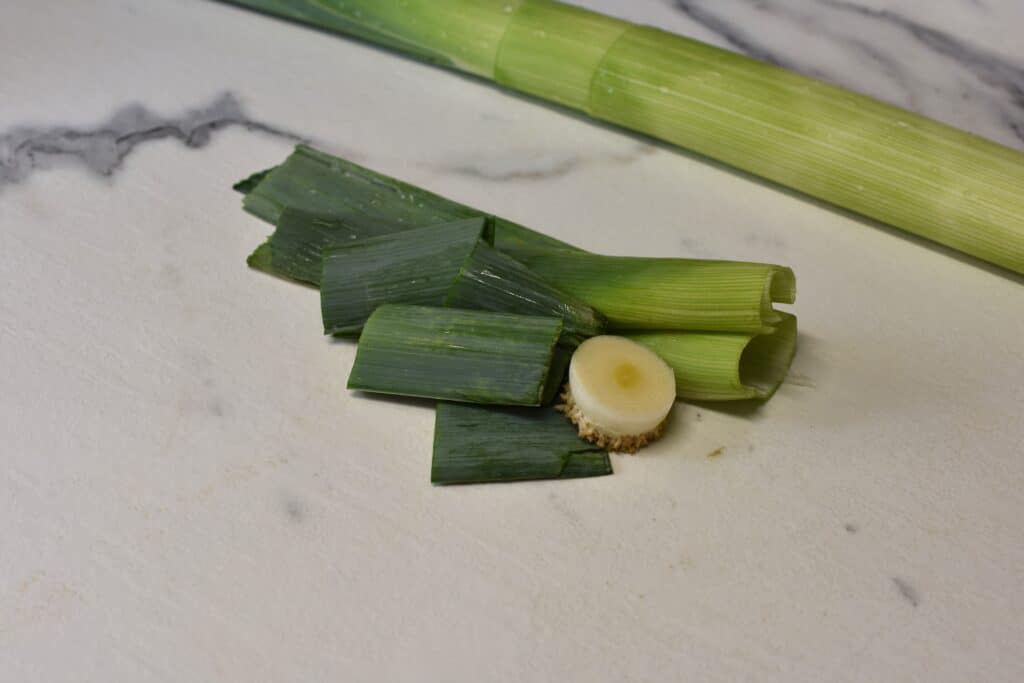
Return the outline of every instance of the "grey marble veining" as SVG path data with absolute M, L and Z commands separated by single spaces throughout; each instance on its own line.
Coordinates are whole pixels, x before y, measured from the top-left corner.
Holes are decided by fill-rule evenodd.
M 430 169 L 439 173 L 466 177 L 489 182 L 527 182 L 544 181 L 565 176 L 585 167 L 603 166 L 626 167 L 656 152 L 656 147 L 643 143 L 636 143 L 623 150 L 604 153 L 552 153 L 542 150 L 532 150 L 526 153 L 518 152 L 505 155 L 480 158 L 472 155 L 440 164 L 429 165 Z
M 667 0 L 670 6 L 738 52 L 871 95 L 1019 149 L 1024 149 L 1024 53 L 1020 59 L 1011 60 L 930 24 L 925 10 L 920 18 L 844 0 Z M 987 11 L 982 2 L 970 2 L 966 12 Z
M 78 164 L 97 174 L 109 176 L 120 168 L 125 158 L 140 144 L 159 139 L 174 139 L 191 148 L 200 148 L 206 145 L 217 130 L 239 125 L 247 130 L 297 142 L 305 140 L 301 135 L 250 117 L 234 93 L 225 92 L 206 105 L 188 110 L 176 117 L 167 117 L 156 114 L 141 104 L 120 105 L 108 120 L 97 126 L 87 127 L 60 126 L 52 127 L 17 126 L 6 132 L 0 132 L 0 187 L 23 180 L 35 171 L 65 164 Z

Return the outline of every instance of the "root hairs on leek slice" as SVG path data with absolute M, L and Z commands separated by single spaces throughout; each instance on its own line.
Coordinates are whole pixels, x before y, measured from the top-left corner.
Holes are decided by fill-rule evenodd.
M 634 453 L 659 437 L 663 431 L 667 417 L 674 405 L 676 392 L 674 375 L 670 367 L 649 348 L 622 337 L 606 335 L 591 338 L 579 346 L 571 359 L 568 382 L 562 395 L 563 403 L 559 408 L 578 428 L 580 437 L 609 450 Z

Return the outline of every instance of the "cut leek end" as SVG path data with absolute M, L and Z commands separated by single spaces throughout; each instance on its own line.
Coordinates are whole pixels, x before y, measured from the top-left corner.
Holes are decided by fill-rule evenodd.
M 762 400 L 767 400 L 773 396 L 781 385 L 788 373 L 796 352 L 797 336 L 797 317 L 791 314 L 780 312 L 780 319 L 771 334 L 755 336 L 744 348 L 738 364 L 739 381 L 741 385 L 751 390 L 753 397 Z
M 600 448 L 610 451 L 634 454 L 662 436 L 667 421 L 667 417 L 653 428 L 645 432 L 637 434 L 627 434 L 611 432 L 589 418 L 575 401 L 570 384 L 566 382 L 561 398 L 563 402 L 557 406 L 558 410 L 566 415 L 571 422 L 576 426 L 580 437 Z
M 660 437 L 676 397 L 675 377 L 671 368 L 651 350 L 626 338 L 611 336 L 599 336 L 586 341 L 575 352 L 570 363 L 569 380 L 565 387 L 560 408 L 577 427 L 582 438 L 609 450 L 633 453 Z
M 769 280 L 767 290 L 771 301 L 775 303 L 791 304 L 795 303 L 797 291 L 795 274 L 790 268 L 782 266 L 774 266 L 769 274 Z

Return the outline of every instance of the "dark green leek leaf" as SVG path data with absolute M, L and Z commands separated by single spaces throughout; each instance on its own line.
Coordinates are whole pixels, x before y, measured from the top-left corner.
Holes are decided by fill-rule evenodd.
M 249 189 L 243 201 L 245 210 L 276 225 L 285 208 L 298 209 L 327 218 L 350 219 L 355 214 L 395 225 L 392 232 L 448 222 L 487 214 L 387 176 L 382 175 L 353 163 L 318 151 L 300 144 L 283 164 L 273 169 L 253 187 L 250 178 L 241 182 L 237 187 Z M 497 247 L 531 246 L 570 249 L 565 243 L 501 218 L 495 218 Z
M 321 283 L 321 306 L 325 334 L 345 334 L 358 333 L 376 308 L 384 303 L 397 303 L 442 306 L 455 278 L 473 250 L 485 235 L 486 218 L 476 217 L 446 224 L 353 241 L 349 244 L 330 248 L 324 255 Z
M 378 307 L 365 323 L 348 383 L 348 389 L 486 404 L 521 405 L 540 405 L 551 391 L 548 386 L 557 343 L 562 331 L 562 320 L 555 318 L 418 306 L 389 304 Z
M 557 290 L 524 265 L 505 254 L 484 243 L 479 243 L 468 260 L 463 265 L 449 292 L 445 304 L 452 307 L 559 317 L 564 321 L 563 342 L 575 346 L 588 338 L 602 333 L 606 324 L 605 317 L 581 299 Z
M 486 406 L 441 402 L 437 404 L 431 481 L 436 484 L 455 484 L 587 477 L 613 474 L 607 452 L 579 438 L 576 429 L 564 416 L 550 408 L 526 408 Z
M 326 249 L 349 244 L 354 241 L 394 233 L 396 229 L 396 224 L 358 214 L 341 217 L 327 218 L 296 209 L 287 208 L 281 214 L 275 231 L 266 244 L 269 255 L 268 268 L 261 268 L 275 275 L 319 286 L 323 264 L 323 254 Z M 250 259 L 254 258 L 264 247 L 260 246 Z M 257 264 L 262 265 L 262 261 L 258 259 Z M 405 226 L 397 226 L 400 230 Z

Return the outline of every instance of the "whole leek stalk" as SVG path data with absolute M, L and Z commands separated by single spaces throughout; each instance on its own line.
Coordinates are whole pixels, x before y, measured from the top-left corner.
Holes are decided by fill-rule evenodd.
M 1019 273 L 1024 272 L 1024 154 L 880 101 L 674 34 L 634 24 L 552 0 L 230 0 L 238 4 L 372 42 L 445 67 L 460 70 L 677 145 L 832 204 L 891 225 Z

